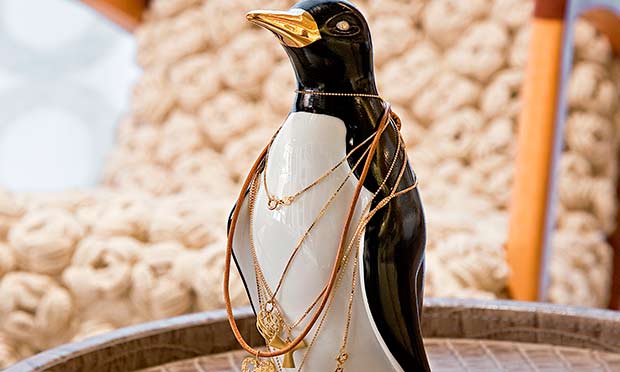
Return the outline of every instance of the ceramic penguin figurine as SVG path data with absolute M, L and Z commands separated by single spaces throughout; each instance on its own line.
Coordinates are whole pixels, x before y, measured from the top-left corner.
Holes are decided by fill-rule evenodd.
M 274 32 L 291 60 L 298 84 L 292 110 L 270 145 L 261 165 L 261 176 L 254 194 L 252 214 L 250 210 L 249 189 L 233 210 L 239 208 L 236 227 L 229 237 L 235 262 L 256 313 L 259 303 L 256 263 L 260 267 L 266 284 L 274 291 L 291 256 L 296 254 L 276 299 L 290 322 L 303 317 L 329 278 L 342 229 L 342 222 L 347 218 L 353 194 L 358 184 L 365 147 L 352 151 L 374 136 L 386 106 L 378 96 L 374 75 L 372 48 L 369 26 L 360 11 L 349 2 L 341 0 L 302 0 L 287 11 L 254 11 L 247 14 L 248 21 Z M 316 339 L 311 339 L 320 323 L 315 324 L 302 346 L 292 353 L 293 363 L 307 372 L 334 371 L 342 342 L 348 306 L 352 302 L 345 369 L 351 371 L 429 371 L 420 328 L 422 303 L 425 236 L 425 225 L 421 201 L 416 188 L 391 200 L 372 217 L 365 226 L 358 244 L 359 281 L 354 282 L 354 296 L 350 296 L 353 264 L 344 268 L 342 283 L 338 286 Z M 361 219 L 364 204 L 375 204 L 389 193 L 385 183 L 404 190 L 417 182 L 399 140 L 397 123 L 392 119 L 379 139 L 353 215 L 354 224 Z M 318 179 L 322 180 L 301 194 L 291 203 L 272 204 L 272 195 L 293 195 Z M 333 200 L 304 243 L 294 252 L 300 238 L 314 222 L 331 195 Z M 307 322 L 307 317 L 289 336 L 296 337 Z M 344 159 L 343 164 L 321 179 L 331 167 Z

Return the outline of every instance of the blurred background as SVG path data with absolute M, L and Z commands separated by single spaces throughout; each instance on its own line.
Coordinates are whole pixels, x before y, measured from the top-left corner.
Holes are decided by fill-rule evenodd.
M 241 182 L 255 157 L 287 115 L 293 98 L 294 77 L 286 55 L 272 35 L 245 23 L 245 12 L 258 8 L 287 9 L 293 0 L 154 0 L 150 1 L 0 0 L 0 368 L 39 351 L 131 324 L 223 307 L 221 288 L 226 220 Z M 610 17 L 611 30 L 577 16 L 578 5 L 597 1 L 567 2 L 555 14 L 540 13 L 531 0 L 357 0 L 373 31 L 376 71 L 380 92 L 402 118 L 407 151 L 420 180 L 428 227 L 426 296 L 532 300 L 599 308 L 618 307 L 618 279 L 614 275 L 618 199 L 617 188 L 620 111 L 618 104 L 620 65 L 617 55 L 618 18 Z M 232 289 L 235 305 L 247 304 L 242 283 L 236 278 Z M 606 6 L 620 8 L 617 0 L 602 1 Z
M 114 141 L 114 132 L 122 113 L 126 112 L 132 86 L 139 74 L 139 69 L 135 62 L 135 41 L 132 35 L 103 18 L 99 13 L 77 1 L 53 0 L 42 2 L 31 0 L 0 0 L 0 184 L 11 191 L 58 191 L 75 187 L 91 187 L 100 182 L 105 156 L 111 151 Z

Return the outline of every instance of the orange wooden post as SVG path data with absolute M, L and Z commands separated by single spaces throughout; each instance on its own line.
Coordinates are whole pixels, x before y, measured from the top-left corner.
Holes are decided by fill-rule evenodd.
M 148 5 L 148 0 L 82 0 L 83 3 L 89 5 L 103 14 L 111 20 L 119 25 L 128 31 L 133 31 L 141 22 Z
M 519 118 L 518 145 L 515 177 L 512 194 L 509 234 L 507 244 L 507 258 L 512 271 L 509 281 L 509 290 L 513 299 L 527 301 L 543 300 L 542 275 L 545 245 L 548 234 L 550 187 L 553 162 L 553 151 L 558 95 L 560 83 L 565 6 L 565 0 L 538 0 L 535 9 L 529 52 L 528 64 L 524 81 L 523 108 Z

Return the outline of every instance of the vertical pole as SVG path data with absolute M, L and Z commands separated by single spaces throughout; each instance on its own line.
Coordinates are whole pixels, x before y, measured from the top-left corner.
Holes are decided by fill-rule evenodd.
M 513 299 L 527 301 L 543 300 L 542 289 L 545 254 L 552 218 L 550 205 L 556 136 L 556 123 L 560 88 L 566 0 L 537 0 L 535 8 L 526 74 L 523 89 L 523 108 L 519 118 L 518 145 L 510 214 L 509 234 L 507 244 L 507 259 L 512 271 L 509 281 L 509 290 Z

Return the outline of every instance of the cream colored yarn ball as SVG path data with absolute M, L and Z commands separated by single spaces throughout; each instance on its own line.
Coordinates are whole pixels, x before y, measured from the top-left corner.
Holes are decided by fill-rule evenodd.
M 485 116 L 492 119 L 499 117 L 515 117 L 520 111 L 521 103 L 515 99 L 519 95 L 524 74 L 523 69 L 507 69 L 495 75 L 486 87 L 482 95 L 480 104 L 481 110 Z
M 436 0 L 427 2 L 422 15 L 422 25 L 427 36 L 440 47 L 447 48 L 454 45 L 459 37 L 479 19 L 485 15 L 489 10 L 489 3 L 483 0 L 476 0 L 465 2 L 457 0 Z
M 429 82 L 429 86 L 419 94 L 412 107 L 412 113 L 422 120 L 433 122 L 459 109 L 474 105 L 478 99 L 481 91 L 480 85 L 474 81 L 462 75 L 452 72 L 445 72 L 436 76 Z M 439 106 L 438 102 L 442 102 Z
M 436 63 L 440 56 L 439 50 L 432 43 L 425 41 L 420 41 L 415 48 L 405 52 L 400 58 L 387 61 L 384 67 L 377 71 L 379 90 L 386 96 L 390 97 L 391 102 L 407 107 L 411 104 L 414 98 L 420 94 L 430 85 L 432 80 L 441 73 L 441 66 Z M 407 88 L 403 90 L 402 81 L 403 76 L 408 76 Z
M 131 279 L 132 267 L 138 259 L 139 252 L 142 248 L 142 244 L 134 239 L 126 237 L 110 237 L 106 238 L 90 236 L 80 242 L 73 257 L 71 265 L 64 271 L 62 276 L 63 282 L 69 289 L 80 303 L 87 304 L 100 299 L 118 298 L 126 294 L 132 285 Z
M 131 278 L 133 284 L 131 289 L 130 298 L 140 315 L 147 319 L 160 319 L 180 315 L 190 310 L 192 305 L 192 295 L 189 288 L 175 278 L 171 273 L 175 259 L 184 251 L 184 247 L 178 242 L 170 242 L 158 243 L 141 252 L 141 260 L 134 266 Z
M 168 198 L 155 208 L 149 228 L 149 237 L 151 242 L 159 242 L 174 241 L 181 242 L 186 248 L 193 249 L 197 249 L 205 247 L 222 238 L 225 234 L 224 230 L 216 229 L 211 223 L 211 218 L 208 206 L 200 207 L 201 198 L 194 198 L 188 195 L 177 197 L 172 197 Z
M 191 112 L 195 112 L 203 102 L 216 96 L 222 87 L 222 75 L 219 69 L 214 55 L 209 53 L 202 53 L 188 57 L 170 68 L 170 80 L 173 91 L 177 98 L 178 102 L 182 109 Z
M 133 192 L 119 193 L 108 193 L 103 195 L 99 202 L 79 208 L 76 212 L 76 217 L 83 225 L 87 227 L 91 234 L 103 236 L 128 236 L 141 241 L 147 240 L 147 229 L 149 213 L 149 209 L 148 196 Z M 103 204 L 101 200 L 107 200 Z
M 203 130 L 210 142 L 216 150 L 222 151 L 239 136 L 250 131 L 259 123 L 255 105 L 253 101 L 246 98 L 239 94 L 231 92 L 223 92 L 211 101 L 204 104 L 201 109 L 200 114 L 202 121 L 202 126 Z
M 9 242 L 14 249 L 18 267 L 23 270 L 41 274 L 55 275 L 60 273 L 69 263 L 77 243 L 84 233 L 84 229 L 71 214 L 63 210 L 44 210 L 30 211 L 18 222 L 11 228 L 8 238 Z
M 221 292 L 221 276 L 224 270 L 224 244 L 215 244 L 205 250 L 201 254 L 194 259 L 197 265 L 193 267 L 194 277 L 190 283 L 197 295 L 197 309 L 204 310 L 214 308 L 222 308 L 224 304 Z M 231 282 L 230 295 L 233 306 L 239 306 L 247 303 L 247 297 L 245 289 L 237 272 L 233 268 L 231 278 Z M 183 266 L 183 261 L 178 264 Z M 187 260 L 184 264 L 187 265 Z
M 451 69 L 464 75 L 472 77 L 480 81 L 485 81 L 492 75 L 501 68 L 505 61 L 505 51 L 508 46 L 508 32 L 501 23 L 492 21 L 485 21 L 477 24 L 468 28 L 465 33 L 446 54 L 446 60 Z
M 160 141 L 155 156 L 155 160 L 160 164 L 169 166 L 175 163 L 177 159 L 185 155 L 190 154 L 204 147 L 206 139 L 202 133 L 199 121 L 194 116 L 183 113 L 184 112 L 174 111 L 163 125 L 160 135 Z
M 3 320 L 0 326 L 0 330 L 9 337 L 18 342 L 24 343 L 35 349 L 41 350 L 66 341 L 69 334 L 73 313 L 73 305 L 71 297 L 67 290 L 61 287 L 50 277 L 38 274 L 22 272 L 13 272 L 6 275 L 0 283 L 0 315 Z

